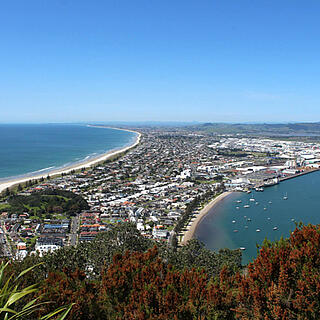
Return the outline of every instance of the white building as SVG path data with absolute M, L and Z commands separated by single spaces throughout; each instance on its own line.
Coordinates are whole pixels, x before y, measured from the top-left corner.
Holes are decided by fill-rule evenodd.
M 49 238 L 39 238 L 36 243 L 35 246 L 35 251 L 38 252 L 40 257 L 49 252 L 53 252 L 53 251 L 58 249 L 62 247 L 63 245 L 62 239 L 56 238 L 51 238 L 47 237 Z

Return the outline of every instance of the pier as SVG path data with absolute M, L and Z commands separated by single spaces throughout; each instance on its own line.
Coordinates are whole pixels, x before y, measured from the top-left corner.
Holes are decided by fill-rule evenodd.
M 280 182 L 283 181 L 298 177 L 299 176 L 305 175 L 311 173 L 316 172 L 314 171 L 319 171 L 320 169 L 318 168 L 314 168 L 316 169 L 306 170 L 305 171 L 295 174 L 285 177 L 281 177 L 279 178 Z
M 313 168 L 315 169 L 305 170 L 305 171 L 290 175 L 291 176 L 279 177 L 278 178 L 278 183 L 269 183 L 269 184 L 265 182 L 260 182 L 262 183 L 255 184 L 253 188 L 257 188 L 268 187 L 273 186 L 277 184 L 280 182 L 288 180 L 294 178 L 311 173 L 315 172 L 320 170 L 319 168 Z

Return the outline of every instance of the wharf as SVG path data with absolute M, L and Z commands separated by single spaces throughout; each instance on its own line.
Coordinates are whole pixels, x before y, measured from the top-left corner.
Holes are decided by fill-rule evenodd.
M 302 172 L 295 174 L 285 177 L 280 177 L 279 179 L 280 183 L 282 181 L 288 180 L 299 176 L 305 175 L 316 171 L 319 171 L 320 169 L 316 168 L 314 169 L 306 170 Z
M 279 177 L 278 176 L 278 181 L 280 182 L 288 180 L 294 178 L 311 173 L 320 170 L 319 168 L 313 168 L 315 169 L 305 170 L 305 171 L 290 175 L 291 176 Z M 273 186 L 279 183 L 267 184 L 263 183 L 259 183 L 254 186 L 254 188 L 267 187 Z

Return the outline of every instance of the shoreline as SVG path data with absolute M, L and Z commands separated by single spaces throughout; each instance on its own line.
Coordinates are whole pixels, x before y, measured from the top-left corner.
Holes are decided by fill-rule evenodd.
M 139 132 L 134 130 L 122 128 L 118 128 L 109 126 L 99 125 L 94 125 L 88 124 L 87 127 L 98 128 L 104 128 L 117 130 L 130 132 L 139 134 Z
M 205 206 L 199 213 L 195 219 L 189 227 L 187 231 L 185 231 L 182 240 L 180 244 L 184 245 L 190 240 L 194 238 L 194 235 L 199 224 L 206 215 L 221 201 L 225 198 L 233 193 L 233 191 L 226 191 L 216 197 Z
M 142 134 L 140 132 L 127 129 L 113 128 L 109 128 L 114 129 L 132 132 L 137 134 L 137 136 L 132 144 L 126 146 L 119 149 L 114 149 L 107 152 L 98 156 L 81 162 L 77 162 L 73 164 L 40 174 L 39 173 L 34 175 L 26 176 L 20 178 L 18 177 L 6 180 L 0 183 L 0 193 L 6 189 L 25 182 L 32 180 L 44 178 L 44 179 L 48 176 L 52 177 L 61 175 L 62 174 L 67 174 L 74 170 L 79 170 L 83 168 L 87 168 L 91 167 L 116 155 L 122 153 L 131 149 L 138 145 L 140 142 Z M 100 126 L 100 128 L 108 128 L 106 127 Z

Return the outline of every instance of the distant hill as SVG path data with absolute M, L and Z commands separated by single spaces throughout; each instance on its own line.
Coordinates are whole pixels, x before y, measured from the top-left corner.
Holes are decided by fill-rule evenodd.
M 320 122 L 316 122 L 314 123 L 295 123 L 273 124 L 266 123 L 260 124 L 251 124 L 241 123 L 237 124 L 219 123 L 206 123 L 190 126 L 191 129 L 202 131 L 224 134 L 243 134 L 266 135 L 296 135 L 300 136 L 309 135 L 320 135 Z

